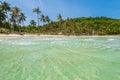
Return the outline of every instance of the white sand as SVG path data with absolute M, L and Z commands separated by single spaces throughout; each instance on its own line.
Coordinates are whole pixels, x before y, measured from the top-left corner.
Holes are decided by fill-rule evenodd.
M 48 37 L 46 36 L 51 37 L 66 37 L 64 36 L 69 37 L 66 35 L 45 35 L 31 34 L 26 34 L 22 35 L 18 34 L 0 34 L 0 37 L 32 37 L 43 36 Z M 119 37 L 120 37 L 120 35 L 108 35 L 102 36 L 96 35 L 90 36 L 82 35 L 77 37 L 116 37 L 114 36 Z M 76 35 L 70 35 L 70 37 L 74 37 Z
M 63 37 L 61 36 L 66 36 L 64 35 L 45 35 L 33 34 L 26 34 L 22 35 L 18 34 L 0 34 L 0 37 L 25 37 L 23 36 L 30 37 L 43 36 L 47 36 L 45 37 L 49 36 L 47 37 L 52 36 L 50 37 L 54 36 L 52 37 L 56 36 L 55 37 L 59 36 Z

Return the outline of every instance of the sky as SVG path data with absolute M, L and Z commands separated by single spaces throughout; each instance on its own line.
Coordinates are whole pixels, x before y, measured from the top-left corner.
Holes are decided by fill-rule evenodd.
M 34 19 L 33 20 L 37 21 L 37 17 L 35 13 L 32 12 L 34 7 L 39 7 L 43 14 L 47 15 L 52 19 L 50 20 L 56 21 L 57 19 L 58 14 L 60 13 L 63 17 L 63 19 L 66 19 L 67 17 L 71 18 L 80 17 L 89 17 L 104 16 L 114 18 L 120 18 L 120 0 L 2 0 L 0 1 L 5 1 L 9 3 L 12 7 L 17 6 L 24 12 L 27 17 L 25 24 L 28 25 L 30 21 L 30 20 Z

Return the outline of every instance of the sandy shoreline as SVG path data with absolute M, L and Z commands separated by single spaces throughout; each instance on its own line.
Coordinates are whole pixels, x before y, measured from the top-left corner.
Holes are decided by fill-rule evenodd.
M 60 36 L 62 37 L 67 35 L 45 35 L 33 34 L 26 34 L 22 35 L 18 34 L 0 34 L 0 37 L 32 37 L 43 36 L 47 36 L 45 37 L 50 36 L 57 36 L 55 37 Z
M 0 34 L 0 37 L 32 37 L 43 36 L 48 37 L 46 36 L 51 37 L 66 37 L 64 36 L 69 37 L 73 37 L 77 35 L 69 35 L 71 36 L 65 35 L 45 35 L 31 34 L 26 34 L 22 35 L 18 34 Z M 77 37 L 106 37 L 104 36 L 109 37 L 120 37 L 120 35 L 103 35 L 105 36 L 93 35 L 88 36 L 86 35 L 81 35 Z

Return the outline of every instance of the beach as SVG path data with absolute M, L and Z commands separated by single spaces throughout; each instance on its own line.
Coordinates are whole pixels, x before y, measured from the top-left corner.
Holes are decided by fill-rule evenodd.
M 120 34 L 116 35 L 101 35 L 103 36 L 97 35 L 53 35 L 39 34 L 26 34 L 22 35 L 18 34 L 0 34 L 0 37 L 35 37 L 40 36 L 44 36 L 48 37 L 46 36 L 51 37 L 72 37 L 76 36 L 81 37 L 120 37 Z

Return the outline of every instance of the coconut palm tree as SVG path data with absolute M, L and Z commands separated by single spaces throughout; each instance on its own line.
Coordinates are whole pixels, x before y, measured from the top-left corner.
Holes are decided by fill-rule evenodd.
M 45 17 L 42 13 L 40 20 L 41 21 L 44 23 L 46 22 Z
M 10 10 L 11 8 L 9 3 L 8 5 L 8 3 L 4 1 L 3 3 L 2 1 L 0 7 L 6 15 L 8 21 L 9 21 L 8 14 L 8 13 Z
M 22 23 L 24 27 L 24 21 L 26 21 L 26 15 L 25 17 L 24 13 L 21 12 L 19 15 L 19 20 L 18 18 L 19 24 L 21 24 Z M 20 27 L 19 25 L 19 32 L 21 32 L 21 25 Z M 23 33 L 19 33 L 21 34 Z
M 63 22 L 62 15 L 60 13 L 57 17 L 57 18 L 59 22 L 59 27 L 62 28 L 62 20 Z
M 36 22 L 33 20 L 31 20 L 30 23 L 31 26 L 36 26 Z
M 39 7 L 36 8 L 35 9 L 34 7 L 33 12 L 37 14 L 37 16 L 38 26 L 39 28 L 39 20 L 40 18 L 39 17 L 41 12 L 39 8 Z
M 24 21 L 26 21 L 26 15 L 25 17 L 24 13 L 21 12 L 19 15 L 19 21 L 20 25 L 22 22 L 24 27 Z
M 17 7 L 13 7 L 11 10 L 11 21 L 14 21 L 16 25 L 18 22 L 19 24 L 19 18 L 20 12 L 21 10 Z
M 50 20 L 49 16 L 46 16 L 45 19 L 48 24 L 49 24 Z
M 8 11 L 10 10 L 10 6 L 7 2 L 3 1 L 5 2 L 0 1 L 0 27 L 1 27 L 5 26 L 3 27 L 7 26 L 4 24 L 3 26 L 3 22 L 7 23 L 6 20 L 6 19 L 9 20 L 8 17 Z M 9 25 L 9 27 L 10 27 L 10 26 Z
M 17 30 L 19 22 L 19 18 L 20 12 L 21 10 L 17 7 L 13 7 L 11 10 L 11 16 L 10 20 L 13 24 L 14 31 L 15 30 Z M 20 33 L 20 29 L 19 27 L 19 31 Z
M 6 18 L 6 17 L 5 13 L 1 10 L 0 11 L 0 29 L 2 27 L 2 23 Z
M 62 15 L 60 13 L 57 17 L 59 18 L 56 18 L 60 21 L 62 21 Z

